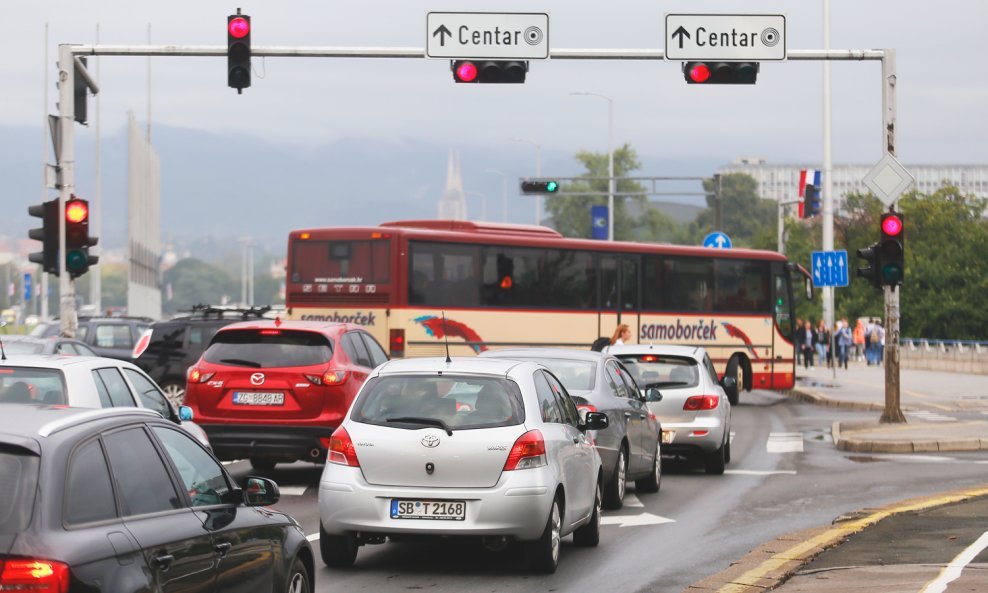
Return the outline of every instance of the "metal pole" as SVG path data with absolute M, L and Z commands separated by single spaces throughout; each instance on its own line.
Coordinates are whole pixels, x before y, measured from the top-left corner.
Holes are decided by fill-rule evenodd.
M 831 66 L 829 61 L 823 61 L 823 150 L 824 154 L 822 199 L 823 213 L 822 223 L 823 231 L 823 251 L 834 251 L 834 202 L 832 190 L 832 125 L 831 121 L 832 109 Z M 823 315 L 831 337 L 829 346 L 833 379 L 836 379 L 835 332 L 835 287 L 825 287 L 823 294 Z M 830 0 L 824 0 L 823 31 L 824 50 L 828 50 L 830 46 Z
M 95 114 L 94 121 L 95 143 L 95 184 L 92 208 L 90 213 L 91 233 L 93 237 L 99 237 L 101 233 L 102 210 L 101 195 L 101 139 L 100 116 L 100 95 L 98 92 L 95 97 Z M 101 296 L 101 275 L 102 266 L 98 265 L 91 270 L 90 281 L 90 301 L 97 312 L 102 311 Z M 98 86 L 100 70 L 100 61 L 97 57 L 96 64 L 96 74 L 95 78 Z M 94 255 L 99 255 L 101 249 L 98 244 L 90 248 Z M 96 43 L 99 43 L 100 32 L 99 23 L 96 27 Z
M 885 409 L 880 419 L 881 423 L 906 423 L 900 407 L 900 369 L 899 352 L 900 324 L 899 291 L 897 287 L 885 286 L 884 291 L 886 337 L 884 350 L 885 386 Z M 883 95 L 883 124 L 884 148 L 891 155 L 895 156 L 895 138 L 897 122 L 896 101 L 896 55 L 894 49 L 885 49 L 882 61 Z M 895 210 L 893 205 L 889 210 Z
M 614 220 L 615 216 L 614 203 L 615 184 L 614 173 L 613 125 L 613 100 L 607 97 L 608 103 L 608 174 L 609 178 L 608 205 L 608 241 L 614 241 Z
M 49 73 L 48 26 L 46 21 L 44 34 L 43 97 L 43 120 L 41 128 L 42 132 L 42 183 L 41 202 L 48 202 L 47 171 L 49 138 L 45 131 L 50 127 L 48 112 L 48 79 Z M 40 306 L 39 316 L 42 321 L 47 321 L 49 316 L 48 285 L 48 275 L 42 267 L 40 274 L 39 300 Z
M 61 154 L 59 160 L 62 176 L 62 186 L 59 193 L 58 219 L 59 223 L 59 245 L 57 267 L 59 271 L 60 297 L 60 329 L 63 336 L 71 338 L 76 336 L 77 322 L 74 283 L 66 269 L 66 240 L 65 205 L 75 188 L 74 131 L 74 87 L 75 65 L 72 46 L 63 43 L 59 48 L 59 122 L 61 138 Z

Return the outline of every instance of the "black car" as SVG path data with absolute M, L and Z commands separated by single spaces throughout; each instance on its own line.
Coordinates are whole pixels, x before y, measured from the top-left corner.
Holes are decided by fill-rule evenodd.
M 97 355 L 121 360 L 130 361 L 133 349 L 138 339 L 151 324 L 153 320 L 147 317 L 97 317 L 79 316 L 75 338 L 86 343 L 95 351 Z M 37 326 L 30 334 L 35 337 L 48 337 L 60 335 L 60 325 L 57 320 L 53 323 L 48 323 Z
M 153 322 L 137 342 L 132 352 L 132 361 L 149 375 L 161 388 L 167 398 L 177 405 L 181 404 L 185 395 L 187 369 L 196 363 L 217 330 L 234 322 L 259 319 L 270 311 L 270 307 L 234 308 L 224 308 L 205 305 L 195 305 L 189 314 L 175 317 L 169 320 Z
M 127 407 L 103 410 L 11 404 L 0 417 L 0 533 L 0 590 L 82 591 L 124 593 L 152 591 L 285 591 L 310 593 L 313 589 L 313 551 L 297 521 L 268 507 L 279 500 L 278 486 L 267 478 L 247 477 L 243 488 L 237 485 L 219 462 L 194 439 L 155 412 Z

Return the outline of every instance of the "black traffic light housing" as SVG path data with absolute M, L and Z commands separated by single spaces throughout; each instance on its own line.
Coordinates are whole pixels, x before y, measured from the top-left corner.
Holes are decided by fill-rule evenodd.
M 803 218 L 810 218 L 817 215 L 821 212 L 820 187 L 815 185 L 810 184 L 805 186 L 804 193 L 804 197 Z
M 228 16 L 227 36 L 228 46 L 228 86 L 238 90 L 239 95 L 243 89 L 251 86 L 251 19 L 249 15 L 242 15 L 238 9 L 237 14 Z
M 98 256 L 90 255 L 88 249 L 98 243 L 98 238 L 89 236 L 89 205 L 87 200 L 73 196 L 65 203 L 66 231 L 66 257 L 65 268 L 73 279 L 86 273 L 92 265 L 98 264 Z
M 881 263 L 881 257 L 879 247 L 879 243 L 875 243 L 866 247 L 857 250 L 857 257 L 863 260 L 865 265 L 857 269 L 857 276 L 867 279 L 873 287 L 881 289 L 882 283 L 880 275 Z
M 74 120 L 79 123 L 85 125 L 87 124 L 87 116 L 88 84 L 81 74 L 77 70 L 74 74 L 73 80 L 74 108 Z M 87 65 L 87 59 L 84 55 L 77 58 L 85 69 Z
M 760 67 L 759 62 L 684 62 L 683 67 L 684 78 L 688 84 L 755 84 Z
M 903 284 L 905 263 L 904 258 L 904 232 L 903 217 L 901 213 L 889 212 L 881 214 L 881 237 L 879 245 L 881 264 L 880 268 L 881 284 L 885 286 L 897 286 Z
M 554 180 L 525 180 L 521 182 L 520 188 L 523 194 L 539 194 L 556 193 L 559 189 L 559 183 Z
M 28 211 L 31 216 L 41 218 L 42 222 L 41 228 L 29 229 L 29 238 L 42 242 L 42 251 L 30 253 L 28 257 L 29 261 L 42 265 L 43 271 L 58 276 L 58 250 L 59 246 L 58 199 L 54 199 L 37 205 L 29 206 Z
M 454 80 L 457 83 L 524 83 L 528 69 L 528 61 L 480 60 L 455 60 L 450 62 Z

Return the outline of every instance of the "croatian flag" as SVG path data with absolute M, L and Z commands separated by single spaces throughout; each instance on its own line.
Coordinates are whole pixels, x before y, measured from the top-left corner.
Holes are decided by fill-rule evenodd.
M 812 185 L 818 187 L 821 185 L 821 170 L 800 170 L 800 175 L 798 185 L 798 198 L 804 198 L 805 194 L 805 189 L 807 185 Z M 804 216 L 804 208 L 805 200 L 801 200 L 799 203 L 799 217 L 801 220 Z

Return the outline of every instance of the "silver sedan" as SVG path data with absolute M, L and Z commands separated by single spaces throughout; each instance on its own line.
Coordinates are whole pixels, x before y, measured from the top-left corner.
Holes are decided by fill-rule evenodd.
M 381 543 L 386 539 L 437 536 L 478 536 L 489 549 L 500 549 L 515 541 L 523 543 L 532 568 L 538 572 L 556 571 L 561 538 L 573 532 L 576 545 L 596 546 L 599 539 L 602 475 L 600 458 L 586 432 L 607 428 L 607 417 L 591 412 L 583 420 L 562 384 L 541 364 L 509 360 L 421 358 L 391 361 L 377 368 L 361 389 L 343 423 L 331 437 L 327 462 L 319 484 L 320 544 L 323 561 L 332 567 L 348 567 L 354 563 L 359 545 Z
M 706 472 L 710 474 L 724 474 L 726 463 L 730 461 L 730 437 L 731 407 L 728 396 L 736 397 L 738 386 L 735 378 L 726 376 L 719 381 L 709 356 L 702 347 L 666 345 L 624 345 L 609 347 L 608 352 L 621 360 L 644 391 L 647 408 L 661 420 L 663 431 L 662 454 L 698 458 L 703 461 Z

